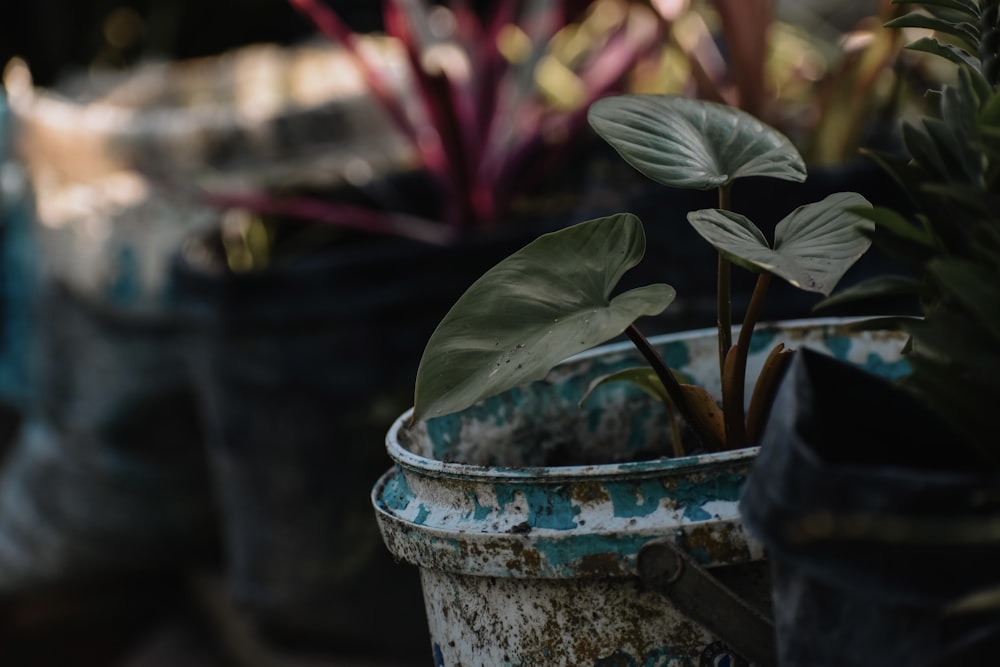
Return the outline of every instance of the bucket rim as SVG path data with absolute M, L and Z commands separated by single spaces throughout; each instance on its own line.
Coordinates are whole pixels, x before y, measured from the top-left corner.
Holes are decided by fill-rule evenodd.
M 430 458 L 412 452 L 401 443 L 400 434 L 408 428 L 413 412 L 412 406 L 394 420 L 386 434 L 385 444 L 388 455 L 396 465 L 425 476 L 472 479 L 484 482 L 541 478 L 557 483 L 569 479 L 577 480 L 651 476 L 669 473 L 683 474 L 693 469 L 719 465 L 723 466 L 754 459 L 759 451 L 759 446 L 678 457 L 667 457 L 615 463 L 556 466 L 521 466 L 517 467 L 487 466 Z M 778 320 L 758 323 L 755 330 L 759 333 L 776 330 L 827 329 L 841 328 L 854 323 L 877 318 L 870 316 L 832 316 L 828 317 Z M 705 327 L 650 336 L 650 341 L 656 345 L 717 335 L 717 327 Z M 567 358 L 563 363 L 569 363 L 607 354 L 611 354 L 634 349 L 632 341 L 621 341 L 597 346 Z M 734 336 L 740 327 L 734 326 Z

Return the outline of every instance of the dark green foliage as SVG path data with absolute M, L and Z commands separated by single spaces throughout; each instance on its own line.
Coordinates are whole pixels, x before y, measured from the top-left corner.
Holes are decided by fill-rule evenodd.
M 997 431 L 996 404 L 1000 395 L 1000 152 L 1000 91 L 998 87 L 998 0 L 934 0 L 920 3 L 927 14 L 909 13 L 890 25 L 930 28 L 950 38 L 948 44 L 927 37 L 909 47 L 945 56 L 959 67 L 957 81 L 937 93 L 938 114 L 902 128 L 908 160 L 872 155 L 902 185 L 914 204 L 915 214 L 909 219 L 889 210 L 858 211 L 876 223 L 872 241 L 913 270 L 913 278 L 880 277 L 860 284 L 833 297 L 826 304 L 909 293 L 919 298 L 924 318 L 889 320 L 912 336 L 911 363 L 914 371 L 904 382 L 938 410 L 960 432 L 969 437 L 992 467 L 1000 466 L 1000 435 Z

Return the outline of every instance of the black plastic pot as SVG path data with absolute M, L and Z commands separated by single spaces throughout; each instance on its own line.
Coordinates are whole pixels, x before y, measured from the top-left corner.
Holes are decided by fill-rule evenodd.
M 745 526 L 763 542 L 771 557 L 778 654 L 781 667 L 991 664 L 1000 636 L 1000 609 L 979 613 L 959 612 L 956 603 L 1000 584 L 1000 477 L 988 470 L 978 470 L 974 455 L 920 403 L 890 382 L 806 349 L 798 351 L 777 396 L 772 415 L 740 501 Z
M 618 211 L 619 199 L 584 210 L 526 218 L 495 232 L 473 234 L 446 248 L 384 238 L 318 249 L 260 271 L 240 274 L 226 270 L 214 252 L 215 238 L 195 237 L 175 260 L 171 277 L 176 304 L 194 331 L 188 339 L 188 359 L 205 426 L 210 461 L 222 512 L 229 589 L 270 638 L 351 647 L 388 657 L 421 655 L 427 651 L 427 628 L 418 574 L 411 568 L 395 564 L 383 545 L 369 507 L 372 484 L 390 464 L 383 443 L 386 425 L 411 404 L 416 369 L 426 341 L 452 304 L 483 272 L 542 233 L 590 216 Z M 392 642 L 385 641 L 384 621 L 393 618 Z M 653 188 L 644 186 L 630 195 L 647 197 Z
M 216 561 L 218 526 L 199 424 L 176 324 L 164 313 L 161 318 L 135 317 L 95 306 L 57 281 L 45 280 L 33 294 L 36 332 L 30 342 L 31 362 L 26 364 L 32 391 L 23 408 L 22 421 L 0 470 L 0 594 L 86 579 L 116 577 L 126 573 L 174 572 Z

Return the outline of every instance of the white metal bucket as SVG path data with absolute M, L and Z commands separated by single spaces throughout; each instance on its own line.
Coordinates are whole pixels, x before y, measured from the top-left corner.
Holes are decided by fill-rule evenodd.
M 675 458 L 660 454 L 655 443 L 666 443 L 667 424 L 663 406 L 628 384 L 616 383 L 577 406 L 592 378 L 643 362 L 629 342 L 600 347 L 564 362 L 543 381 L 504 393 L 464 412 L 409 426 L 409 411 L 394 422 L 387 436 L 387 449 L 395 464 L 374 486 L 373 501 L 384 541 L 395 558 L 420 567 L 435 667 L 522 665 L 713 665 L 731 652 L 723 642 L 669 604 L 659 592 L 643 587 L 636 568 L 640 548 L 654 540 L 669 538 L 698 563 L 715 571 L 765 564 L 763 550 L 744 533 L 736 504 L 756 448 Z M 748 378 L 753 378 L 777 341 L 793 347 L 807 345 L 890 376 L 907 371 L 899 356 L 904 338 L 892 333 L 847 333 L 840 318 L 759 325 L 749 363 Z M 671 366 L 718 394 L 716 329 L 705 329 L 655 337 L 653 341 Z M 767 605 L 768 581 L 753 587 L 759 594 L 755 603 Z M 729 664 L 741 664 L 739 656 L 731 655 Z M 766 573 L 765 566 L 747 572 Z

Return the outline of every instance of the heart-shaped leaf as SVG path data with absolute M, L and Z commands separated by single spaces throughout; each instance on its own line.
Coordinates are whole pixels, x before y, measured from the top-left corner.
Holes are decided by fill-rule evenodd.
M 688 213 L 688 220 L 701 235 L 731 261 L 753 271 L 764 271 L 783 278 L 796 287 L 828 296 L 844 274 L 867 250 L 872 242 L 864 230 L 870 230 L 874 224 L 850 209 L 854 207 L 871 207 L 870 203 L 861 195 L 854 193 L 835 193 L 818 202 L 799 207 L 776 225 L 774 249 L 768 245 L 763 234 L 744 216 L 729 211 L 706 209 Z
M 631 94 L 604 98 L 591 105 L 587 115 L 590 124 L 627 162 L 650 179 L 674 187 L 696 189 L 711 189 L 748 176 L 765 176 L 799 182 L 806 179 L 806 168 L 802 158 L 788 138 L 751 115 L 731 106 L 673 95 Z
M 639 317 L 660 314 L 673 300 L 676 292 L 669 285 L 658 284 L 637 288 L 611 298 L 610 294 L 624 273 L 640 261 L 646 246 L 641 221 L 632 214 L 623 213 L 584 222 L 541 236 L 488 271 L 463 294 L 439 324 L 427 344 L 416 375 L 414 421 L 462 410 L 482 399 L 530 381 L 542 378 L 553 366 L 568 357 L 617 336 Z

